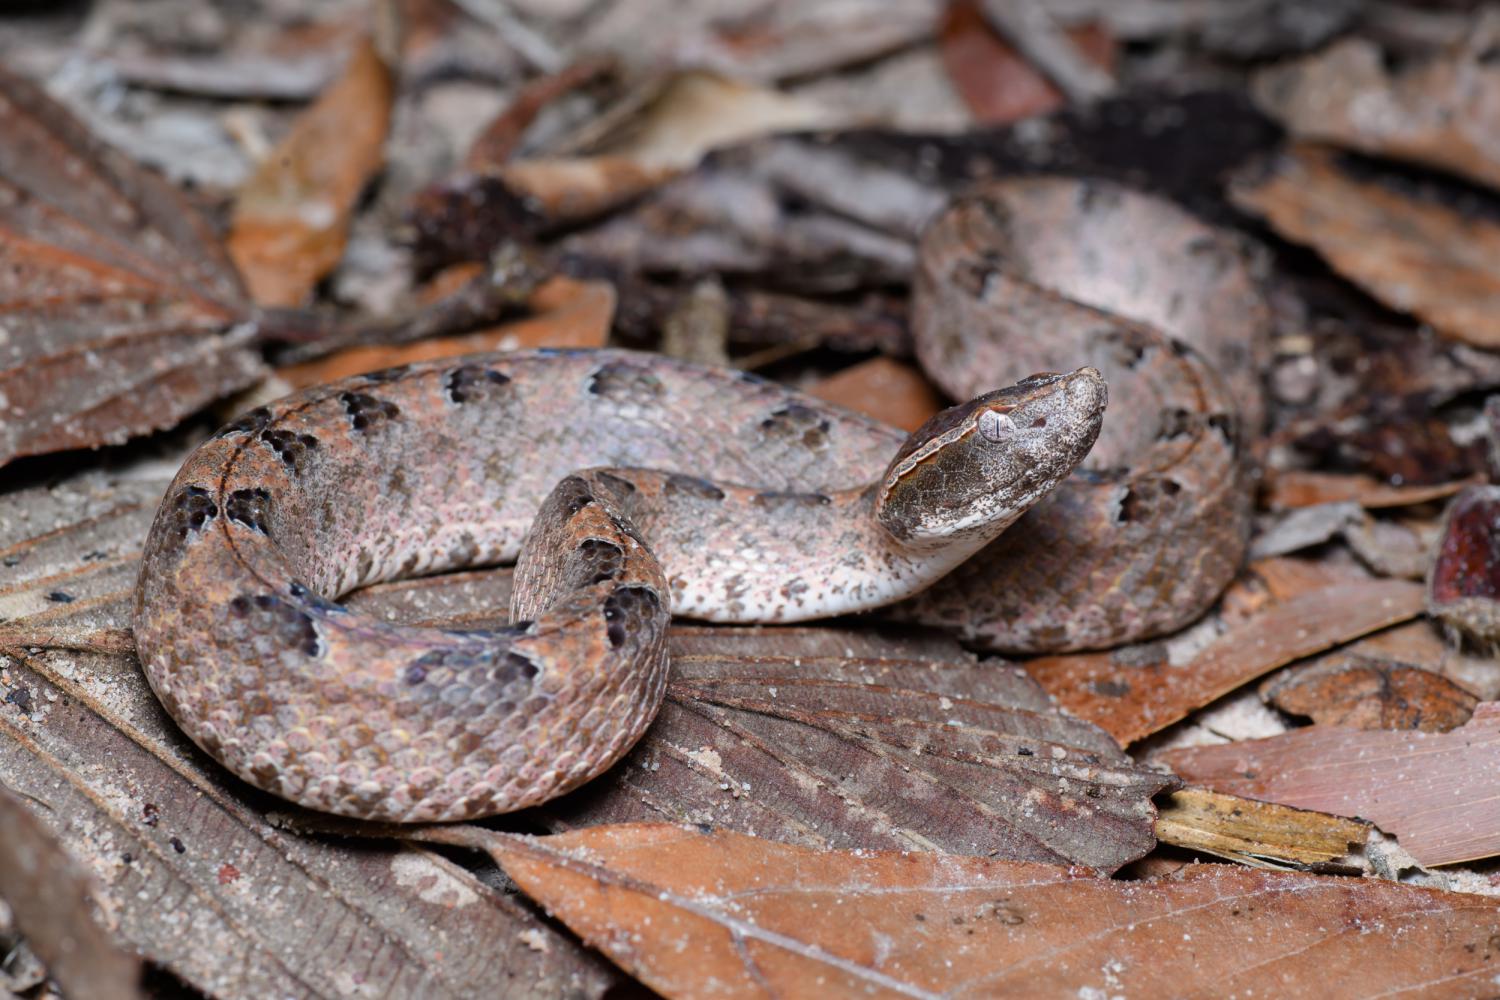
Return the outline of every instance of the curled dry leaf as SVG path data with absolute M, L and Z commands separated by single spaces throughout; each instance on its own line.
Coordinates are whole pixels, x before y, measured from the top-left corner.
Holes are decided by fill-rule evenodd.
M 1321 813 L 1251 800 L 1197 788 L 1187 788 L 1172 793 L 1161 806 L 1156 825 L 1157 838 L 1163 843 L 1220 856 L 1255 867 L 1276 868 L 1299 865 L 1310 866 L 1341 862 L 1351 854 L 1351 848 L 1363 847 L 1370 833 L 1367 824 Z
M 1353 729 L 1331 726 L 1312 726 L 1266 739 L 1164 751 L 1158 758 L 1186 779 L 1229 794 L 1370 820 L 1398 838 L 1402 847 L 1425 866 L 1442 865 L 1500 854 L 1500 703 L 1480 703 L 1467 725 L 1447 733 Z
M 0 898 L 10 907 L 16 927 L 25 934 L 30 949 L 47 964 L 48 975 L 71 996 L 99 1000 L 135 1000 L 139 998 L 140 962 L 122 951 L 96 921 L 91 902 L 93 894 L 89 879 L 53 836 L 6 786 L 0 783 Z
M 268 813 L 289 808 L 232 780 L 187 741 L 161 709 L 131 653 L 97 649 L 96 636 L 128 623 L 138 546 L 166 482 L 128 477 L 120 483 L 94 474 L 0 498 L 0 617 L 8 618 L 0 635 L 0 783 L 36 805 L 35 817 L 93 876 L 115 940 L 215 997 L 320 996 L 339 983 L 355 994 L 421 999 L 464 996 L 591 997 L 603 994 L 618 976 L 524 908 L 440 855 L 416 848 L 301 837 L 267 824 Z M 415 608 L 399 592 L 388 600 L 409 617 Z M 51 593 L 80 594 L 72 601 L 53 602 Z
M 1451 207 L 1425 193 L 1410 193 L 1410 186 L 1373 173 L 1323 149 L 1301 145 L 1236 176 L 1230 191 L 1236 205 L 1262 216 L 1285 238 L 1314 247 L 1333 267 L 1386 305 L 1431 323 L 1441 334 L 1479 347 L 1500 348 L 1500 263 L 1500 226 L 1492 209 Z
M 1376 509 L 1409 506 L 1450 497 L 1474 480 L 1469 479 L 1430 485 L 1390 485 L 1367 475 L 1300 470 L 1287 470 L 1268 474 L 1268 480 L 1261 497 L 1262 506 L 1273 511 L 1288 510 L 1323 504 L 1353 502 L 1367 509 Z
M 1295 137 L 1436 167 L 1500 189 L 1500 68 L 1485 53 L 1494 29 L 1478 32 L 1459 50 L 1395 71 L 1388 69 L 1380 47 L 1365 39 L 1347 38 L 1314 55 L 1258 72 L 1251 91 L 1259 106 L 1282 123 Z
M 671 641 L 672 674 L 662 712 L 632 753 L 610 773 L 574 794 L 541 809 L 554 829 L 654 819 L 708 823 L 816 847 L 909 848 L 1081 864 L 1112 871 L 1153 848 L 1151 796 L 1174 783 L 1168 775 L 1135 766 L 1100 730 L 1059 713 L 1025 673 L 997 662 L 977 663 L 946 637 L 917 638 L 833 629 L 677 629 Z
M 1261 688 L 1262 697 L 1283 712 L 1310 717 L 1315 723 L 1362 729 L 1413 729 L 1430 732 L 1445 732 L 1467 723 L 1480 699 L 1443 675 L 1408 664 L 1353 654 L 1341 660 L 1331 660 L 1269 679 Z
M 1428 608 L 1432 615 L 1483 641 L 1492 643 L 1500 638 L 1500 487 L 1470 486 L 1457 495 L 1449 506 L 1438 548 L 1428 580 Z
M 613 128 L 593 137 L 573 155 L 514 160 L 497 169 L 508 187 L 528 199 L 553 221 L 578 219 L 596 215 L 696 165 L 708 151 L 770 133 L 828 127 L 841 123 L 837 113 L 806 98 L 799 98 L 699 71 L 690 71 L 646 81 L 647 92 L 627 95 L 621 103 L 629 112 L 604 116 Z
M 1160 881 L 1124 882 L 1101 879 L 1082 869 L 923 853 L 818 851 L 740 835 L 652 824 L 608 826 L 547 838 L 510 837 L 473 827 L 427 828 L 427 838 L 487 850 L 525 892 L 646 985 L 668 997 L 1290 996 L 1358 997 L 1407 991 L 1429 997 L 1467 997 L 1490 988 L 1500 952 L 1500 902 L 1391 883 L 1196 864 Z
M 1122 743 L 1129 744 L 1182 719 L 1195 710 L 1278 667 L 1420 614 L 1424 606 L 1421 586 L 1402 580 L 1374 580 L 1362 582 L 1337 582 L 1294 598 L 1273 603 L 1251 618 L 1229 629 L 1188 663 L 1172 664 L 1161 644 L 1109 652 L 1040 657 L 1025 663 L 1026 670 L 1070 712 L 1099 725 Z
M 238 278 L 206 221 L 165 182 L 100 141 L 31 81 L 0 71 L 0 466 L 15 457 L 122 442 L 131 436 L 167 427 L 219 397 L 246 386 L 263 372 L 258 355 L 249 348 L 248 308 Z
M 228 247 L 256 302 L 264 306 L 295 306 L 303 304 L 317 283 L 335 267 L 344 251 L 350 215 L 363 188 L 384 163 L 384 147 L 395 90 L 394 76 L 369 38 L 356 45 L 341 77 L 297 120 L 291 131 L 241 189 L 236 202 Z

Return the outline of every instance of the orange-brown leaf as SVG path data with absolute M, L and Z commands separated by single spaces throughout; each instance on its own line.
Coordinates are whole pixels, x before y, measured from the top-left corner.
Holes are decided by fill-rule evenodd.
M 1359 997 L 1406 990 L 1426 996 L 1471 996 L 1490 988 L 1500 953 L 1500 902 L 1390 883 L 1196 864 L 1161 882 L 1120 882 L 1098 878 L 1083 869 L 923 853 L 811 850 L 746 836 L 648 824 L 599 827 L 541 839 L 509 836 L 473 827 L 429 828 L 426 837 L 487 850 L 526 893 L 642 982 L 668 997 L 686 997 L 1273 996 Z
M 393 74 L 368 38 L 356 46 L 342 76 L 299 118 L 292 130 L 241 189 L 235 206 L 229 249 L 256 302 L 269 307 L 302 305 L 317 283 L 334 268 L 343 254 L 350 215 L 364 186 L 385 161 L 383 151 L 395 90 Z

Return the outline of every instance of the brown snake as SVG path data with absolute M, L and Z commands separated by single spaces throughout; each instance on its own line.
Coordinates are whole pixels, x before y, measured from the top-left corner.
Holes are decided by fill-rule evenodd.
M 1082 304 L 1111 305 L 1109 287 L 1034 265 L 1075 233 L 1039 234 L 1027 206 L 1068 209 L 1072 183 L 1023 180 L 957 203 L 924 239 L 916 313 L 925 361 L 969 368 L 941 378 L 946 388 L 976 399 L 940 414 L 905 441 L 891 429 L 751 376 L 618 351 L 528 352 L 413 365 L 306 390 L 245 415 L 193 452 L 170 487 L 147 540 L 134 622 L 141 662 L 161 701 L 192 739 L 241 778 L 311 808 L 390 821 L 455 820 L 521 808 L 565 792 L 610 767 L 650 724 L 666 684 L 665 631 L 672 612 L 717 621 L 792 621 L 889 605 L 905 617 L 953 624 L 975 642 L 999 648 L 1071 648 L 1154 634 L 1201 612 L 1242 556 L 1248 513 L 1232 403 L 1190 347 Z M 343 609 L 334 598 L 372 582 L 517 558 L 512 627 L 467 632 L 397 626 Z M 1132 396 L 1154 419 L 1115 433 L 1112 453 L 1130 464 L 1068 475 L 1100 436 L 1105 384 L 1095 368 L 1025 379 L 998 393 L 980 390 L 1070 356 L 1092 361 L 1145 385 Z M 1222 236 L 1176 213 L 1198 286 L 1221 288 L 1240 280 Z M 1164 206 L 1109 187 L 1088 189 L 1126 214 Z M 1010 329 L 1041 324 L 1058 338 L 1027 353 Z M 1180 335 L 1183 306 L 1147 318 Z M 1050 493 L 1012 532 L 995 536 Z

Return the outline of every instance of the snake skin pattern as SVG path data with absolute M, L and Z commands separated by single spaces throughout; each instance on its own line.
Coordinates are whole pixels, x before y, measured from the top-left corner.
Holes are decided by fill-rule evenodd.
M 201 747 L 246 781 L 314 809 L 390 821 L 454 820 L 513 810 L 559 795 L 607 768 L 632 745 L 657 711 L 666 680 L 665 633 L 672 612 L 725 621 L 791 621 L 872 608 L 912 594 L 980 549 L 1068 475 L 1093 445 L 1102 423 L 1106 389 L 1096 370 L 1036 377 L 944 412 L 907 440 L 882 426 L 750 376 L 617 351 L 492 354 L 369 374 L 296 394 L 233 422 L 190 456 L 169 490 L 147 540 L 136 612 L 136 641 L 144 669 L 162 703 Z M 454 631 L 400 627 L 343 609 L 334 598 L 372 582 L 517 558 L 513 624 L 504 630 Z
M 385 821 L 450 821 L 520 808 L 565 792 L 612 765 L 650 724 L 666 686 L 665 630 L 673 613 L 721 621 L 792 621 L 895 604 L 886 614 L 954 628 L 970 643 L 1010 652 L 1094 648 L 1161 634 L 1199 616 L 1238 568 L 1249 532 L 1250 478 L 1239 438 L 1262 418 L 1256 373 L 1265 349 L 1266 310 L 1232 240 L 1157 200 L 1107 184 L 1036 179 L 1000 182 L 956 202 L 924 235 L 913 307 L 920 357 L 936 380 L 964 403 L 909 436 L 753 376 L 619 351 L 528 352 L 413 365 L 306 390 L 239 418 L 191 455 L 166 495 L 146 545 L 134 623 L 142 664 L 161 701 L 197 744 L 246 781 L 311 808 Z M 511 627 L 471 631 L 404 628 L 345 610 L 335 599 L 368 583 L 518 559 Z M 1116 396 L 1101 434 L 1105 378 Z M 1079 365 L 1071 375 L 1021 376 Z

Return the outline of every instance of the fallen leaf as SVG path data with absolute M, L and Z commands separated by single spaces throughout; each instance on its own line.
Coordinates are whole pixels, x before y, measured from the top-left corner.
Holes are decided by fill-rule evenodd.
M 530 348 L 597 348 L 605 346 L 616 306 L 616 294 L 609 282 L 581 281 L 559 276 L 546 280 L 530 297 L 527 305 L 531 315 L 510 322 L 464 334 L 425 339 L 405 344 L 368 345 L 347 348 L 321 359 L 280 368 L 276 373 L 292 388 L 299 388 L 371 371 L 432 359 L 491 351 L 503 351 Z
M 920 372 L 909 366 L 885 357 L 878 357 L 842 370 L 807 387 L 808 394 L 849 408 L 907 431 L 914 431 L 945 406 L 943 399 Z
M 44 828 L 91 873 L 113 940 L 215 997 L 316 996 L 343 982 L 355 993 L 419 999 L 467 996 L 589 997 L 604 994 L 619 977 L 519 904 L 442 856 L 410 846 L 298 836 L 267 821 L 297 811 L 232 779 L 185 738 L 161 709 L 131 653 L 86 651 L 83 640 L 129 621 L 138 547 L 166 481 L 127 471 L 121 480 L 94 473 L 0 496 L 0 617 L 8 618 L 0 638 L 0 783 L 25 799 Z M 37 633 L 62 632 L 64 641 L 54 648 Z M 58 591 L 83 596 L 55 603 L 46 595 Z M 410 616 L 398 593 L 392 603 Z M 307 947 L 311 935 L 327 947 Z
M 1500 133 L 1500 70 L 1489 56 L 1484 30 L 1477 30 L 1459 50 L 1418 61 L 1395 71 L 1388 68 L 1379 46 L 1364 38 L 1345 38 L 1317 54 L 1259 71 L 1253 79 L 1251 93 L 1260 107 L 1283 124 L 1293 136 L 1443 169 L 1500 189 L 1500 149 L 1494 140 Z
M 1273 604 L 1260 614 L 1227 631 L 1188 663 L 1171 664 L 1160 645 L 1147 646 L 1145 655 L 1103 652 L 1040 657 L 1024 663 L 1025 669 L 1071 713 L 1095 723 L 1126 745 L 1160 730 L 1244 684 L 1293 661 L 1420 614 L 1423 609 L 1423 587 L 1408 581 L 1379 580 L 1335 584 L 1292 600 Z
M 1024 672 L 998 662 L 977 662 L 944 635 L 909 640 L 898 634 L 825 628 L 719 629 L 677 627 L 671 637 L 672 673 L 662 711 L 635 749 L 608 775 L 539 810 L 552 829 L 663 819 L 716 825 L 820 848 L 909 848 L 1083 864 L 1110 872 L 1153 848 L 1151 796 L 1173 783 L 1169 776 L 1137 767 L 1100 730 L 1059 713 Z
M 1386 305 L 1429 322 L 1442 334 L 1479 347 L 1500 348 L 1500 230 L 1491 213 L 1472 207 L 1463 210 L 1444 204 L 1425 192 L 1409 193 L 1410 186 L 1382 178 L 1366 166 L 1357 169 L 1328 150 L 1301 145 L 1235 177 L 1230 190 L 1235 204 L 1264 218 L 1282 237 L 1314 247 L 1333 267 Z
M 1500 854 L 1500 820 L 1495 811 L 1500 799 L 1500 703 L 1479 703 L 1467 725 L 1447 733 L 1353 729 L 1331 726 L 1311 726 L 1266 739 L 1164 751 L 1158 759 L 1188 780 L 1225 793 L 1370 820 L 1398 838 L 1402 847 L 1425 866 L 1443 865 Z
M 249 348 L 254 335 L 240 282 L 206 221 L 163 180 L 102 143 L 33 82 L 0 71 L 0 466 L 16 457 L 109 444 L 172 425 L 212 401 L 250 384 L 264 372 L 258 354 Z
M 1413 665 L 1353 654 L 1342 660 L 1327 661 L 1271 678 L 1261 688 L 1262 697 L 1283 712 L 1311 718 L 1315 723 L 1361 729 L 1412 729 L 1430 732 L 1445 732 L 1467 723 L 1480 699 L 1440 674 Z
M 508 836 L 472 827 L 425 829 L 430 840 L 486 850 L 522 888 L 583 938 L 651 988 L 669 997 L 1285 996 L 1366 997 L 1378 992 L 1464 997 L 1489 990 L 1500 950 L 1500 903 L 1490 899 L 1390 883 L 1197 864 L 1161 881 L 1121 882 L 1093 877 L 1087 870 L 937 854 L 859 851 L 823 852 L 725 832 L 701 833 L 659 824 L 600 827 L 545 839 Z
M 1269 510 L 1287 510 L 1323 504 L 1350 501 L 1368 509 L 1377 509 L 1415 505 L 1452 496 L 1474 480 L 1470 479 L 1431 485 L 1389 485 L 1366 475 L 1300 470 L 1288 470 L 1268 474 L 1268 483 L 1263 490 L 1260 504 Z
M 533 202 L 553 222 L 592 217 L 696 165 L 708 151 L 770 133 L 828 127 L 841 123 L 838 113 L 815 102 L 699 71 L 688 71 L 646 82 L 647 92 L 628 95 L 621 102 L 628 112 L 603 115 L 608 128 L 585 139 L 570 140 L 579 149 L 571 155 L 513 160 L 496 169 L 508 188 Z
M 1246 799 L 1198 788 L 1187 788 L 1171 793 L 1160 808 L 1156 826 L 1157 837 L 1162 843 L 1223 857 L 1252 867 L 1281 868 L 1296 865 L 1310 866 L 1340 862 L 1352 855 L 1351 848 L 1363 848 L 1370 832 L 1367 824 L 1326 814 Z
M 1002 124 L 1050 112 L 1065 104 L 1064 95 L 997 34 L 981 12 L 978 0 L 959 0 L 948 5 L 939 33 L 939 50 L 948 75 L 979 124 Z M 1066 33 L 1081 55 L 1108 74 L 1113 72 L 1114 43 L 1108 34 L 1096 23 L 1067 28 Z
M 71 996 L 96 1000 L 134 1000 L 143 996 L 137 988 L 141 977 L 140 961 L 122 951 L 94 919 L 90 879 L 37 819 L 33 817 L 22 800 L 0 784 L 0 894 L 13 915 L 14 924 L 25 936 L 30 949 L 47 964 L 48 976 Z
M 1428 610 L 1435 617 L 1483 641 L 1493 642 L 1500 637 L 1500 528 L 1500 488 L 1488 486 L 1470 486 L 1456 496 L 1446 512 L 1441 536 L 1428 581 Z
M 291 131 L 240 190 L 235 205 L 228 247 L 256 302 L 264 306 L 297 306 L 303 304 L 319 281 L 334 269 L 343 253 L 351 214 L 363 188 L 384 163 L 384 147 L 395 91 L 394 76 L 368 37 L 356 45 L 342 74 L 297 121 Z

